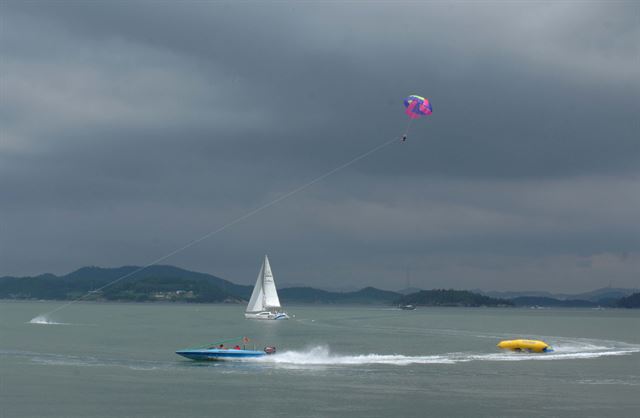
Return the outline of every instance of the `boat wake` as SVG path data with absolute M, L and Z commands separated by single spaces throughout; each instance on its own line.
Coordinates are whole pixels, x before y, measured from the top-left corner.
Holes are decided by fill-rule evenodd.
M 526 353 L 504 352 L 487 353 L 455 352 L 418 356 L 412 356 L 400 354 L 378 354 L 374 353 L 346 355 L 331 353 L 328 347 L 324 346 L 314 347 L 304 351 L 286 351 L 273 355 L 251 360 L 258 362 L 294 367 L 315 366 L 370 365 L 390 365 L 403 366 L 415 364 L 451 364 L 480 361 L 506 362 L 519 361 L 541 361 L 579 359 L 590 359 L 609 356 L 620 356 L 640 352 L 640 345 L 635 345 L 617 342 L 599 341 L 601 343 L 574 341 L 570 343 L 558 343 L 554 345 L 554 352 L 548 353 Z
M 40 315 L 35 317 L 28 322 L 29 324 L 46 325 L 72 325 L 68 323 L 57 322 L 50 319 L 45 315 Z
M 166 370 L 170 371 L 175 369 L 181 365 L 172 361 L 162 361 L 131 359 L 121 359 L 79 355 L 61 354 L 37 352 L 18 350 L 4 350 L 0 349 L 0 357 L 11 357 L 16 360 L 20 359 L 37 364 L 49 366 L 90 367 L 120 367 L 138 371 L 162 371 Z
M 153 361 L 135 360 L 127 361 L 111 359 L 103 359 L 91 357 L 67 356 L 43 355 L 36 355 L 31 358 L 32 362 L 37 364 L 53 366 L 108 367 L 120 367 L 138 371 L 170 371 L 176 368 L 175 363 Z
M 456 362 L 445 355 L 415 356 L 409 356 L 397 354 L 376 354 L 344 355 L 332 354 L 328 348 L 324 346 L 314 347 L 306 351 L 287 351 L 273 355 L 259 358 L 253 361 L 264 363 L 272 363 L 276 364 L 297 366 L 334 365 L 357 365 L 380 364 L 400 365 L 419 364 L 427 364 L 431 363 L 440 364 L 451 364 Z
M 507 351 L 486 353 L 464 352 L 454 352 L 424 355 L 386 354 L 371 353 L 363 354 L 342 354 L 331 352 L 328 346 L 317 346 L 298 351 L 292 350 L 257 358 L 249 358 L 223 362 L 196 362 L 161 360 L 145 360 L 124 358 L 114 358 L 8 350 L 0 350 L 0 357 L 5 356 L 19 358 L 38 364 L 51 366 L 90 367 L 121 367 L 138 371 L 165 371 L 182 370 L 186 368 L 204 370 L 210 367 L 221 367 L 220 372 L 242 372 L 251 373 L 255 366 L 274 368 L 297 369 L 372 366 L 399 366 L 440 364 L 445 365 L 474 362 L 550 361 L 581 359 L 594 359 L 604 357 L 629 355 L 640 352 L 640 345 L 607 340 L 573 340 L 564 339 L 556 341 L 549 340 L 556 351 L 549 353 L 519 353 Z M 604 384 L 600 382 L 584 381 L 585 384 Z

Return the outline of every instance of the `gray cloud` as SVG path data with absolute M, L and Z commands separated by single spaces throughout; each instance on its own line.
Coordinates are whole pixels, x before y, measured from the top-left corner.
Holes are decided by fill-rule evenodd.
M 409 142 L 383 150 L 167 262 L 210 272 L 250 284 L 261 253 L 270 252 L 280 280 L 322 286 L 373 284 L 392 289 L 404 286 L 404 271 L 411 266 L 414 285 L 451 287 L 585 289 L 608 283 L 610 276 L 620 285 L 636 286 L 640 235 L 636 219 L 640 212 L 638 119 L 640 100 L 638 4 L 632 3 L 530 3 L 523 5 L 448 3 L 368 4 L 243 4 L 195 2 L 4 2 L 2 6 L 0 135 L 0 274 L 62 273 L 84 264 L 114 265 L 147 263 L 401 133 L 406 123 L 400 100 L 408 93 L 422 93 L 434 102 L 434 116 L 414 123 Z

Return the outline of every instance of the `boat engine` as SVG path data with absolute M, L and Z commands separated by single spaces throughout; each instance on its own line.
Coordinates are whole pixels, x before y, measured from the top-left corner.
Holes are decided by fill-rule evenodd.
M 264 348 L 264 352 L 267 354 L 275 354 L 276 352 L 276 347 L 274 346 L 267 346 Z

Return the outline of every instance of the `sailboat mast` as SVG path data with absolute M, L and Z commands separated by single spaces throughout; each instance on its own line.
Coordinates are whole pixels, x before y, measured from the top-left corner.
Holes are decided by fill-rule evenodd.
M 267 308 L 267 304 L 265 282 L 266 271 L 268 263 L 267 255 L 265 253 L 265 258 L 263 262 L 262 277 L 262 284 L 263 294 L 262 296 L 263 302 L 262 304 L 263 308 Z

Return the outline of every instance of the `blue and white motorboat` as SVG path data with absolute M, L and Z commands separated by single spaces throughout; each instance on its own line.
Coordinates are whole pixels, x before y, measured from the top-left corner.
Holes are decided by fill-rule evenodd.
M 262 357 L 271 354 L 275 354 L 277 348 L 269 346 L 262 350 L 252 350 L 233 348 L 226 349 L 224 348 L 210 348 L 188 349 L 176 351 L 177 354 L 192 360 L 203 361 L 217 361 L 232 360 Z

